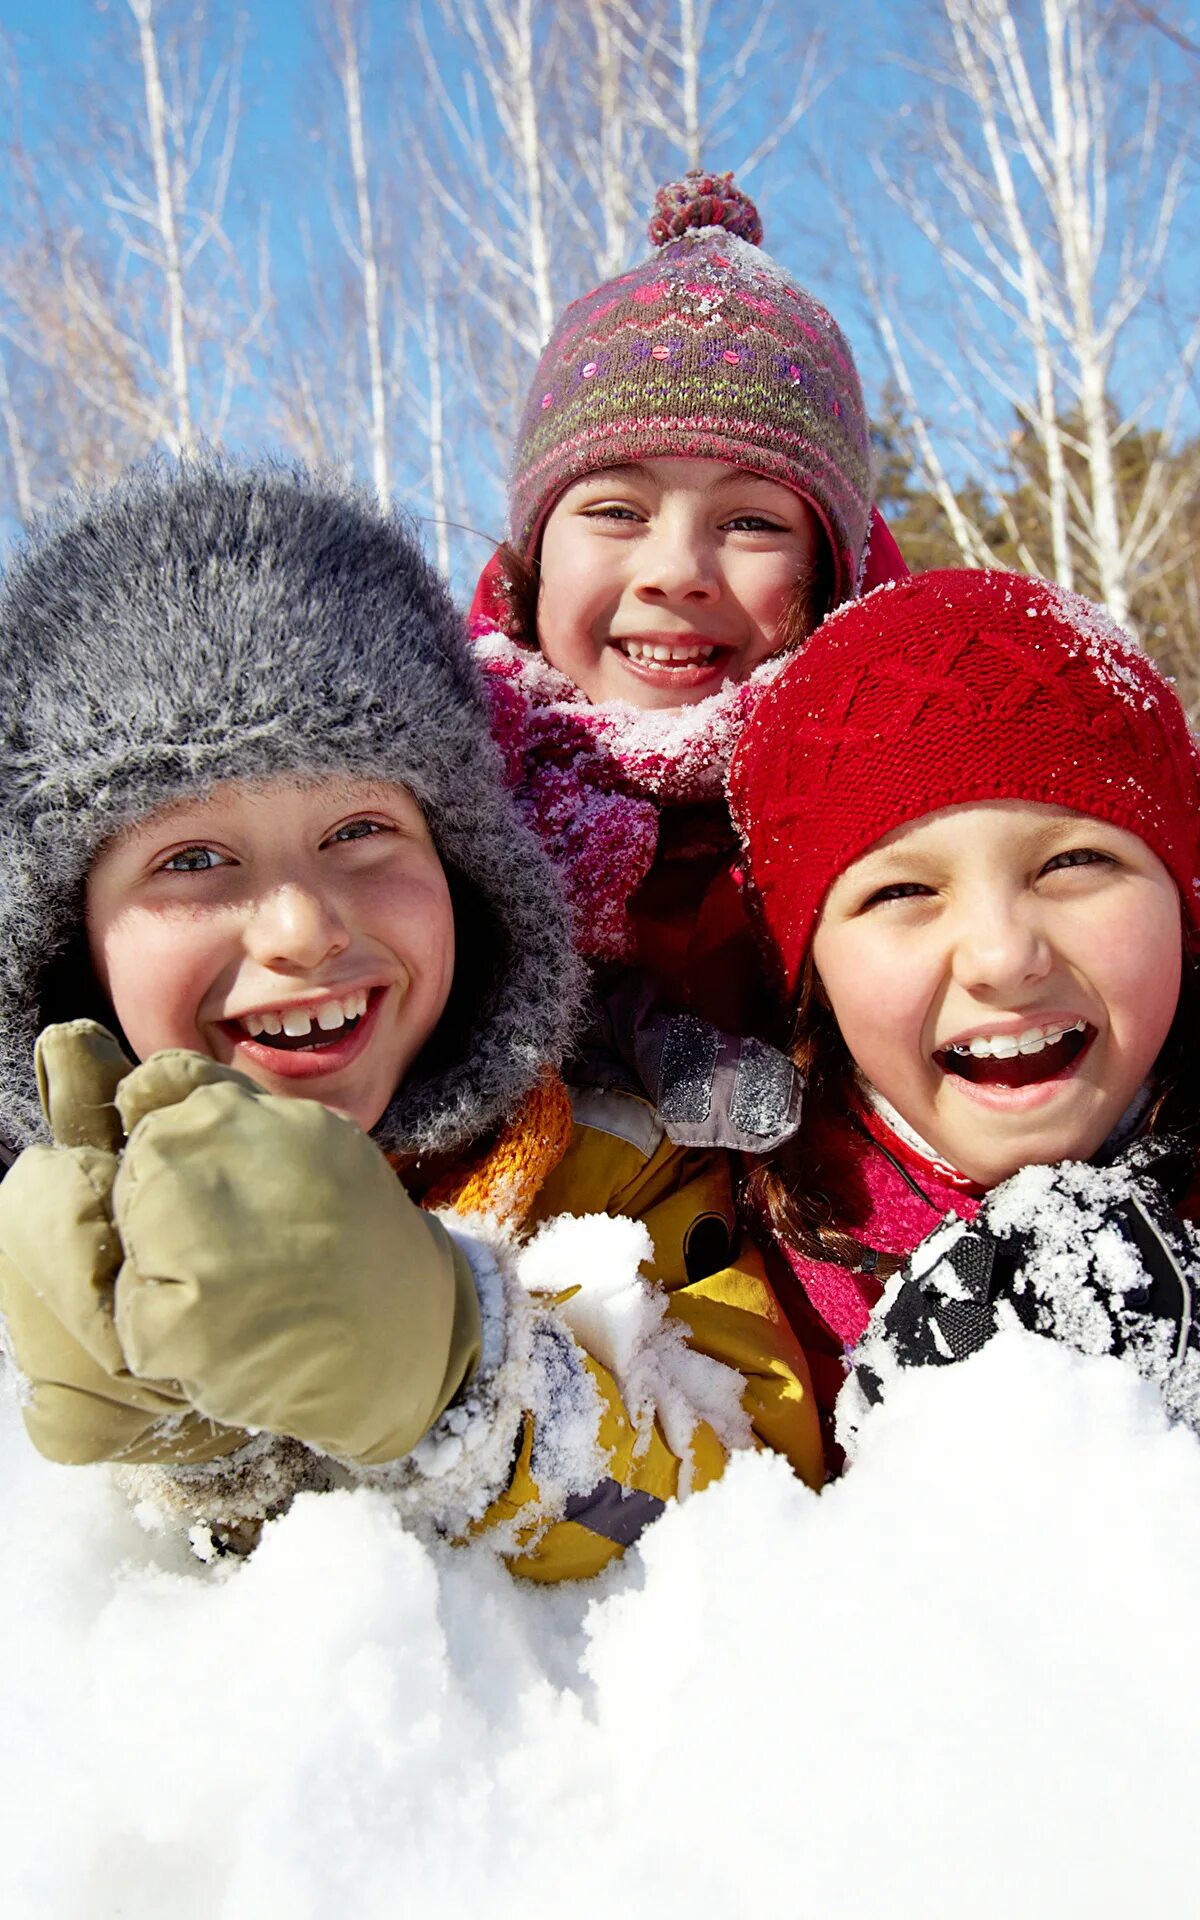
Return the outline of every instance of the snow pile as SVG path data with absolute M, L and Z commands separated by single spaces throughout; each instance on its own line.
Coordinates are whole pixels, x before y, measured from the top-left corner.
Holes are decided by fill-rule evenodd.
M 1192 1827 L 1200 1786 L 1194 1622 L 1200 1615 L 1200 1449 L 1129 1370 L 1014 1332 L 968 1363 L 902 1379 L 865 1430 L 854 1474 L 817 1499 L 773 1459 L 738 1456 L 723 1483 L 678 1507 L 645 1536 L 641 1553 L 591 1591 L 520 1588 L 483 1552 L 429 1551 L 401 1530 L 382 1493 L 303 1495 L 247 1564 L 206 1568 L 139 1529 L 98 1471 L 52 1468 L 29 1450 L 11 1401 L 0 1410 L 5 1576 L 0 1586 L 4 1747 L 0 1840 L 5 1911 L 24 1920 L 121 1913 L 123 1920 L 390 1920 L 406 1912 L 461 1916 L 786 1913 L 798 1919 L 1178 1914 L 1195 1902 Z

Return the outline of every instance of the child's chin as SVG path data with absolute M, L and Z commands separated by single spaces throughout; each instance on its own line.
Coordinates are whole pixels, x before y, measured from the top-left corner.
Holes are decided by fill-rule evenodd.
M 980 1185 L 989 1188 L 997 1186 L 1030 1165 L 1052 1165 L 1067 1161 L 1087 1161 L 1103 1142 L 1095 1139 L 1093 1132 L 1080 1129 L 1057 1130 L 1049 1129 L 1042 1133 L 1033 1133 L 1014 1146 L 1004 1142 L 977 1144 L 961 1157 L 968 1163 L 959 1165 L 959 1170 Z

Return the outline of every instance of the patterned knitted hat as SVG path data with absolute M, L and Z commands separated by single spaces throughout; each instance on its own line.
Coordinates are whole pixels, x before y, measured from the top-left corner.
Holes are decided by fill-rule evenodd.
M 731 768 L 731 809 L 743 839 L 751 910 L 789 1000 L 794 994 L 825 894 L 833 881 L 887 832 L 937 809 L 977 801 L 1016 799 L 1079 811 L 1134 833 L 1162 860 L 1177 884 L 1193 933 L 1200 927 L 1200 764 L 1184 713 L 1172 688 L 1134 642 L 1088 601 L 1045 582 L 1002 572 L 945 570 L 927 573 L 879 590 L 831 615 L 777 679 L 746 725 Z
M 510 537 L 517 550 L 532 558 L 550 507 L 570 483 L 600 468 L 657 456 L 721 459 L 784 483 L 810 503 L 825 529 L 836 566 L 835 599 L 856 590 L 871 510 L 868 422 L 851 350 L 830 314 L 759 249 L 762 225 L 752 202 L 733 186 L 732 176 L 694 172 L 659 191 L 649 233 L 657 251 L 643 264 L 587 293 L 565 309 L 545 348 L 520 421 L 510 483 Z
M 87 982 L 81 947 L 84 879 L 95 853 L 114 832 L 176 798 L 202 794 L 221 782 L 346 774 L 397 782 L 418 799 L 471 932 L 461 943 L 449 1010 L 373 1132 L 387 1151 L 459 1147 L 508 1114 L 563 1050 L 581 984 L 551 866 L 506 796 L 463 626 L 442 583 L 402 525 L 348 483 L 278 466 L 240 467 L 210 459 L 147 465 L 105 493 L 74 498 L 33 534 L 0 585 L 0 788 L 5 798 L 0 840 L 0 1134 L 16 1147 L 44 1134 L 33 1070 L 33 1041 L 47 1019 L 74 1017 Z

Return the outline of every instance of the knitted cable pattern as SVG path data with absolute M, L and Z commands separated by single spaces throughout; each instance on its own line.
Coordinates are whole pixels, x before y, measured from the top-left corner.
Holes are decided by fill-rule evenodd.
M 1196 878 L 1200 856 L 1200 779 L 1195 745 L 1176 695 L 1148 658 L 1100 609 L 1054 585 L 1008 573 L 946 570 L 883 588 L 833 614 L 792 661 L 747 723 L 730 772 L 731 808 L 746 850 L 751 907 L 789 997 L 794 992 L 824 895 L 834 879 L 891 829 L 939 809 L 974 802 L 1014 799 L 1079 811 L 1134 833 L 1155 852 L 1174 877 L 1193 929 L 1200 925 Z

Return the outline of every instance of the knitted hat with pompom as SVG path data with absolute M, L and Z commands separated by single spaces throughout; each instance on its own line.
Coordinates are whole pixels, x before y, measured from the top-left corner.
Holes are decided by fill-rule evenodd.
M 566 486 L 597 469 L 661 456 L 723 460 L 784 483 L 811 504 L 826 532 L 834 563 L 836 600 L 856 591 L 871 514 L 868 422 L 851 350 L 831 315 L 760 250 L 762 227 L 756 208 L 726 174 L 693 173 L 659 191 L 648 234 L 656 249 L 648 261 L 592 290 L 568 306 L 551 332 L 520 421 L 510 481 L 510 539 L 519 552 L 534 557 L 546 516 Z
M 1193 937 L 1200 931 L 1200 771 L 1195 743 L 1175 692 L 1130 637 L 1089 601 L 1043 581 L 1001 572 L 944 570 L 884 587 L 832 615 L 773 683 L 742 734 L 730 771 L 731 808 L 743 840 L 750 907 L 786 998 L 793 998 L 826 892 L 839 875 L 891 830 L 941 808 L 1011 798 L 1077 811 L 1134 833 L 1157 855 L 1174 878 Z

